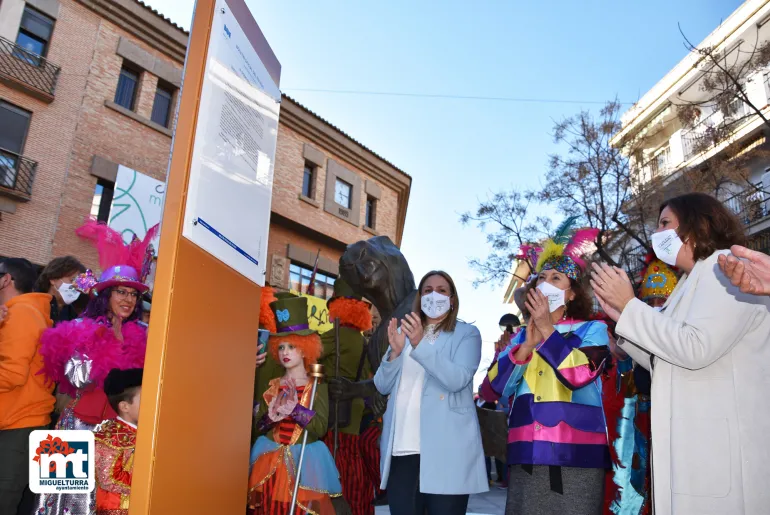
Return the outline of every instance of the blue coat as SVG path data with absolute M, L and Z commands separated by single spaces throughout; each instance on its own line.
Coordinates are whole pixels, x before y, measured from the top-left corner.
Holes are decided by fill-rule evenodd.
M 430 494 L 471 494 L 489 491 L 479 426 L 473 399 L 473 378 L 481 359 L 481 335 L 475 326 L 458 321 L 455 329 L 452 333 L 443 332 L 434 343 L 422 340 L 410 354 L 426 371 L 421 402 L 420 425 L 420 492 Z M 404 353 L 394 360 L 389 362 L 389 348 L 374 378 L 378 391 L 384 395 L 389 395 L 388 404 L 383 420 L 383 430 L 380 444 L 381 454 L 382 489 L 386 489 L 389 473 L 394 438 L 396 401 L 404 357 Z

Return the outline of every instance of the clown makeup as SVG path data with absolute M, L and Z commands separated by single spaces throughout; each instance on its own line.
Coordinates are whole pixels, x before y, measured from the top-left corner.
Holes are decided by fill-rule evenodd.
M 301 351 L 288 342 L 280 342 L 278 348 L 278 356 L 280 364 L 286 369 L 290 370 L 297 367 L 304 367 L 303 358 Z

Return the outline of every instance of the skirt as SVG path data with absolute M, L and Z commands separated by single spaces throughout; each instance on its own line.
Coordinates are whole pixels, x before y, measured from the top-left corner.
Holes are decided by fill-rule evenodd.
M 260 436 L 252 447 L 248 499 L 248 508 L 253 510 L 258 515 L 289 515 L 301 445 L 281 445 L 264 436 Z M 325 444 L 321 440 L 306 445 L 304 460 L 299 483 L 298 504 L 293 515 L 307 514 L 314 515 L 335 515 L 332 498 L 343 495 L 338 472 L 331 454 Z
M 605 478 L 605 469 L 561 467 L 563 494 L 552 491 L 548 466 L 533 466 L 531 475 L 519 465 L 509 467 L 510 471 L 505 515 L 602 515 Z

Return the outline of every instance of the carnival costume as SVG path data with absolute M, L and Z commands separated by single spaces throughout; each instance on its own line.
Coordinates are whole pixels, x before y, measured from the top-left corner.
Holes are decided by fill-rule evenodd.
M 146 325 L 137 320 L 121 323 L 122 341 L 117 338 L 109 320 L 105 316 L 96 319 L 84 318 L 62 323 L 46 331 L 41 338 L 41 352 L 44 362 L 43 373 L 59 386 L 59 392 L 74 398 L 63 411 L 55 427 L 58 430 L 92 430 L 102 421 L 115 418 L 116 414 L 109 405 L 103 389 L 104 380 L 112 369 L 143 368 L 145 355 L 147 335 Z M 103 224 L 90 220 L 75 232 L 95 245 L 99 254 L 100 267 L 104 270 L 98 281 L 90 270 L 76 279 L 76 287 L 84 293 L 96 296 L 107 288 L 121 286 L 132 288 L 144 294 L 149 288 L 142 282 L 148 273 L 153 251 L 150 242 L 156 236 L 157 226 L 149 231 L 142 242 L 136 239 L 128 245 L 124 243 L 120 234 Z M 38 506 L 35 515 L 91 515 L 94 511 L 95 495 L 91 494 L 45 494 L 38 496 Z
M 366 357 L 365 339 L 362 332 L 372 328 L 372 316 L 368 305 L 360 295 L 356 295 L 347 283 L 342 279 L 337 279 L 334 285 L 334 294 L 327 302 L 330 320 L 339 319 L 339 356 L 336 355 L 335 329 L 331 329 L 321 335 L 323 353 L 320 362 L 324 365 L 327 376 L 334 377 L 338 358 L 340 377 L 356 382 L 369 376 Z M 361 426 L 365 405 L 364 399 L 356 398 L 348 401 L 339 401 L 338 421 L 339 429 L 335 462 L 341 478 L 343 496 L 350 506 L 353 515 L 374 515 L 374 490 L 366 472 L 365 465 L 359 445 Z M 333 417 L 330 417 L 329 428 L 324 440 L 330 451 L 334 452 L 335 438 L 333 430 Z M 333 408 L 330 413 L 335 414 Z
M 107 421 L 96 428 L 94 437 L 96 455 L 95 468 L 97 485 L 96 490 L 96 515 L 128 515 L 137 428 L 132 424 L 118 417 Z M 110 372 L 105 382 L 104 391 L 109 396 L 118 395 L 132 388 L 140 387 L 142 380 L 142 369 L 120 370 L 116 369 Z
M 601 375 L 609 355 L 607 327 L 603 322 L 565 318 L 554 324 L 555 331 L 535 348 L 526 361 L 517 361 L 515 356 L 520 346 L 526 341 L 527 327 L 518 332 L 490 369 L 482 385 L 482 396 L 488 400 L 513 397 L 508 420 L 507 460 L 510 470 L 507 513 L 591 513 L 600 512 L 605 471 L 611 466 L 602 403 Z M 535 271 L 555 270 L 578 282 L 585 265 L 581 257 L 599 232 L 591 229 L 577 231 L 569 240 L 566 226 L 561 227 L 556 237 L 545 244 L 535 266 Z
M 248 505 L 258 515 L 288 515 L 295 482 L 303 432 L 308 434 L 300 480 L 297 505 L 294 514 L 331 515 L 335 513 L 331 498 L 342 496 L 339 475 L 327 446 L 320 440 L 327 431 L 328 411 L 328 393 L 325 385 L 318 385 L 313 410 L 309 409 L 312 389 L 309 385 L 297 388 L 297 403 L 292 412 L 282 419 L 275 422 L 269 415 L 269 406 L 281 395 L 287 391 L 287 387 L 281 384 L 281 377 L 271 380 L 257 412 L 259 437 L 251 449 Z M 307 313 L 307 299 L 303 297 L 277 299 L 270 305 L 276 316 L 277 332 L 271 335 L 269 342 L 269 351 L 278 363 L 278 346 L 285 342 L 302 351 L 306 368 L 317 360 L 321 353 L 321 344 L 317 333 L 309 328 Z
M 604 385 L 605 408 L 612 455 L 612 480 L 608 483 L 606 509 L 604 513 L 618 515 L 647 515 L 651 512 L 650 493 L 651 476 L 650 461 L 650 373 L 629 358 L 624 360 L 617 360 L 617 365 Z M 638 297 L 648 304 L 657 299 L 666 301 L 678 282 L 675 270 L 652 256 L 648 256 L 646 268 L 643 273 Z

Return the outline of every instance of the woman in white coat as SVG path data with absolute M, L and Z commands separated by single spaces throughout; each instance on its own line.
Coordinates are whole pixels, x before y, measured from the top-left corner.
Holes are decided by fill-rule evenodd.
M 720 202 L 706 194 L 688 194 L 668 200 L 661 206 L 658 229 L 651 239 L 657 258 L 686 272 L 660 313 L 635 298 L 632 286 L 624 271 L 604 265 L 594 265 L 592 287 L 605 312 L 617 322 L 618 344 L 639 364 L 649 368 L 652 374 L 651 417 L 653 495 L 655 515 L 757 515 L 770 513 L 770 489 L 767 484 L 770 473 L 770 412 L 767 404 L 770 364 L 770 320 L 766 298 L 741 293 L 719 269 L 718 260 L 732 245 L 745 243 L 743 227 Z
M 390 345 L 374 378 L 379 393 L 389 396 L 380 445 L 381 449 L 382 488 L 387 489 L 390 512 L 394 515 L 465 515 L 470 494 L 489 491 L 479 426 L 473 399 L 472 382 L 481 358 L 481 339 L 479 331 L 472 325 L 458 321 L 459 301 L 454 283 L 446 272 L 434 271 L 428 273 L 420 282 L 413 312 L 400 321 L 400 329 L 395 319 L 390 321 L 388 331 Z

